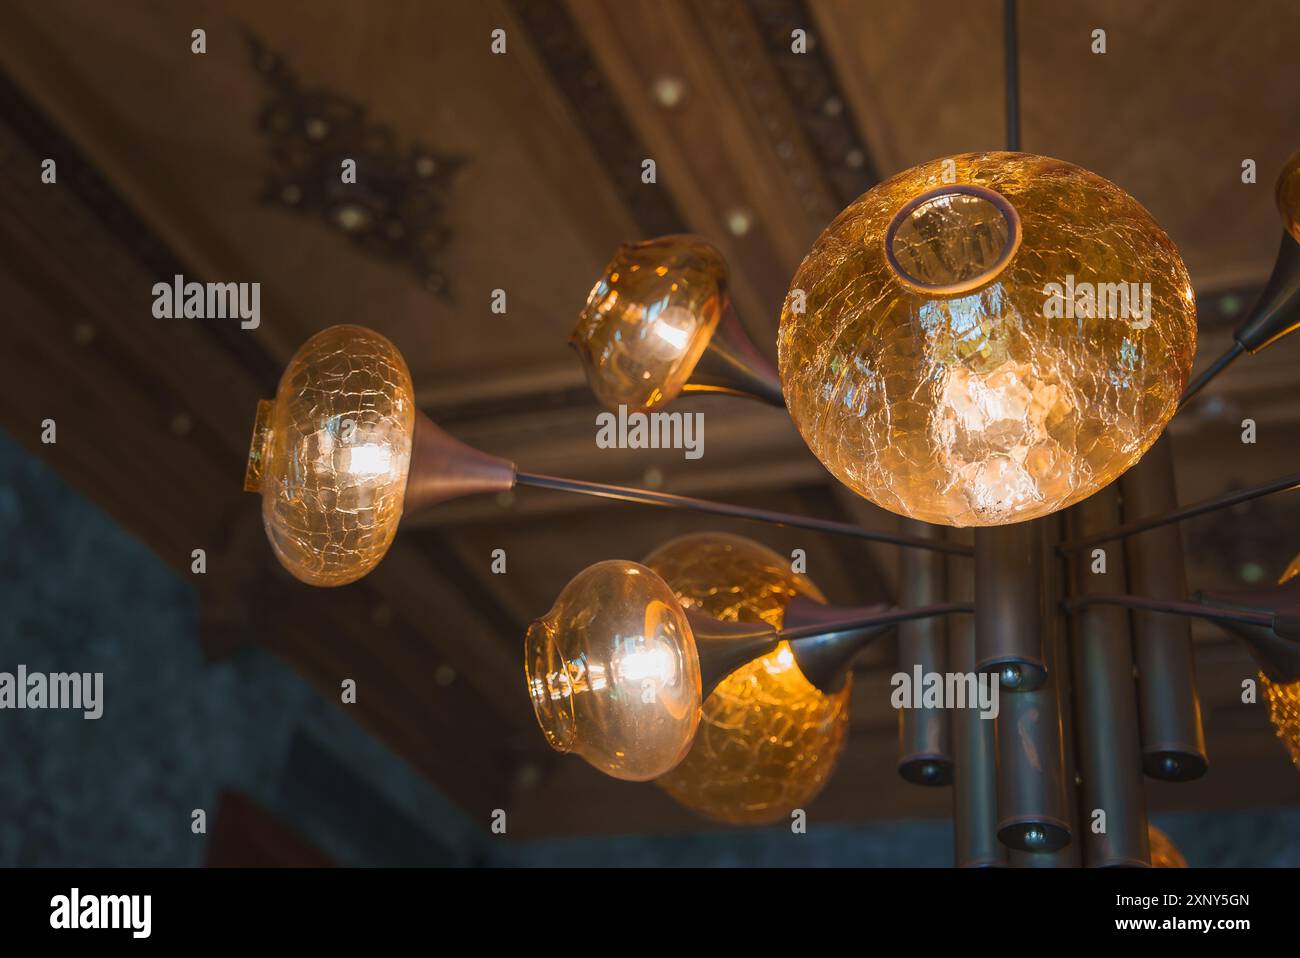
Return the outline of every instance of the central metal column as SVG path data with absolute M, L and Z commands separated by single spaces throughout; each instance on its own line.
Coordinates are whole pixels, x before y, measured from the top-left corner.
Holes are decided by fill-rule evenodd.
M 980 671 L 996 671 L 1001 678 L 1000 712 L 996 728 L 998 763 L 998 839 L 1010 849 L 1026 852 L 1055 852 L 1069 845 L 1072 833 L 1070 798 L 1067 788 L 1059 696 L 1053 682 L 1048 681 L 1048 665 L 1043 652 L 1045 633 L 1052 629 L 1047 616 L 1053 616 L 1044 576 L 1049 560 L 1042 519 L 1036 521 L 976 530 L 976 645 Z
M 1012 867 L 1051 868 L 1080 867 L 1078 794 L 1075 785 L 1078 779 L 1074 746 L 1075 732 L 1072 708 L 1071 665 L 1066 623 L 1062 603 L 1066 588 L 1064 564 L 1053 560 L 1055 549 L 1061 538 L 1061 515 L 1053 514 L 1035 523 L 1042 527 L 1044 555 L 1049 559 L 1044 566 L 1042 603 L 1044 656 L 1047 664 L 1047 679 L 1041 690 L 1052 690 L 1060 726 L 1060 754 L 1064 795 L 1065 819 L 1072 831 L 1072 839 L 1067 845 L 1054 851 L 1011 851 L 1010 860 Z
M 1046 677 L 1040 617 L 1045 557 L 1041 548 L 1041 530 L 1034 521 L 1010 525 L 980 528 L 975 531 L 976 593 L 977 620 L 976 631 L 977 669 L 982 672 L 997 672 L 1004 688 L 1028 691 L 1040 686 Z

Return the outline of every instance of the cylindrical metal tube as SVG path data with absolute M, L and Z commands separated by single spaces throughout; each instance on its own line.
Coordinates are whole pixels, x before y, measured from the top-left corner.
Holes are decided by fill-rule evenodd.
M 954 856 L 956 867 L 980 867 L 1003 866 L 1007 864 L 1007 848 L 997 840 L 997 765 L 995 721 L 967 702 L 967 708 L 954 709 L 950 717 L 953 766 Z M 957 674 L 976 674 L 974 618 L 970 616 L 955 616 L 948 621 L 948 667 Z M 947 564 L 948 596 L 955 601 L 970 600 L 974 594 L 974 566 L 968 559 L 953 557 Z M 949 537 L 965 543 L 972 542 L 970 530 L 952 530 Z
M 1200 702 L 1195 681 L 1190 622 L 1183 617 L 1137 610 L 1132 615 L 1138 675 L 1143 766 L 1148 776 L 1171 781 L 1185 781 L 1204 775 L 1208 765 Z M 1163 526 L 1127 538 L 1125 545 L 1129 588 L 1134 594 L 1161 599 L 1184 599 L 1186 584 L 1181 535 L 1177 526 Z M 1167 511 L 1177 506 L 1170 441 L 1166 433 L 1121 480 L 1124 516 L 1130 520 Z
M 1149 865 L 1150 861 L 1134 666 L 1127 610 L 1111 606 L 1093 606 L 1080 609 L 1071 619 L 1075 739 L 1081 783 L 1079 789 L 1084 864 L 1090 867 Z M 1071 559 L 1070 591 L 1072 595 L 1121 591 L 1127 580 L 1122 549 L 1114 548 L 1104 555 L 1078 554 Z M 1085 536 L 1113 526 L 1119 521 L 1119 490 L 1114 483 L 1068 511 L 1071 537 Z
M 1046 560 L 1041 550 L 1041 531 L 1033 522 L 975 529 L 976 595 L 976 656 L 978 671 L 999 673 L 1004 687 L 1029 690 L 1042 683 L 1047 675 L 1043 655 L 1040 616 L 1043 564 Z
M 1051 646 L 1042 639 L 1053 634 L 1043 573 L 1048 559 L 1042 521 L 976 531 L 976 647 L 984 647 L 982 632 L 991 627 L 1014 638 L 1022 656 L 1030 649 L 1028 636 L 1039 651 L 1037 669 L 1043 680 L 1031 689 L 1002 687 L 996 731 L 998 752 L 998 839 L 1013 850 L 1033 852 L 1059 851 L 1071 842 L 1072 826 L 1058 694 L 1050 672 L 1052 665 L 1043 652 Z M 983 551 L 983 559 L 994 561 L 991 568 L 981 559 L 981 533 L 1018 530 L 992 550 Z
M 1061 524 L 1058 516 L 1054 515 L 1035 523 L 1041 530 L 1043 555 L 1049 559 L 1044 564 L 1040 600 L 1044 655 L 1047 671 L 1046 681 L 1034 694 L 1045 693 L 1041 696 L 1045 710 L 1055 709 L 1059 730 L 1060 801 L 1058 805 L 1071 832 L 1069 843 L 1050 850 L 1013 849 L 1009 856 L 1011 867 L 1044 867 L 1061 868 L 1078 867 L 1080 863 L 1079 843 L 1071 839 L 1077 831 L 1078 817 L 1075 762 L 1072 740 L 1073 733 L 1070 711 L 1070 674 L 1068 646 L 1065 639 L 1064 620 L 1059 600 L 1064 591 L 1064 565 L 1052 559 L 1061 536 Z M 1051 778 L 1053 770 L 1042 787 L 1044 807 L 1051 808 L 1056 781 Z M 1050 749 L 1050 735 L 1039 744 Z
M 948 710 L 940 702 L 938 707 L 899 708 L 899 775 L 913 784 L 932 786 L 949 785 L 953 779 Z M 908 675 L 946 674 L 948 618 L 936 617 L 900 623 L 898 627 L 899 671 Z M 900 549 L 899 605 L 905 609 L 926 606 L 943 600 L 946 588 L 945 559 L 941 552 Z M 905 535 L 943 540 L 944 529 L 916 520 L 904 518 L 900 529 Z

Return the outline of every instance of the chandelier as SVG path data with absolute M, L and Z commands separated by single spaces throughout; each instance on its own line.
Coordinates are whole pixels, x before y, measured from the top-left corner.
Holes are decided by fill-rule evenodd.
M 382 560 L 404 518 L 452 499 L 526 486 L 871 539 L 898 546 L 901 582 L 897 606 L 833 607 L 809 577 L 760 542 L 703 531 L 666 542 L 639 562 L 609 559 L 577 572 L 548 611 L 526 630 L 522 682 L 548 744 L 615 778 L 656 784 L 681 804 L 713 820 L 746 825 L 785 821 L 823 788 L 845 746 L 855 655 L 887 633 L 897 632 L 899 677 L 916 678 L 913 703 L 899 680 L 899 775 L 920 787 L 952 788 L 957 865 L 1185 865 L 1176 848 L 1147 821 L 1143 776 L 1180 783 L 1204 775 L 1209 764 L 1193 667 L 1190 618 L 1208 619 L 1248 645 L 1260 665 L 1259 689 L 1279 736 L 1300 768 L 1300 557 L 1275 588 L 1235 594 L 1188 590 L 1177 522 L 1300 485 L 1300 474 L 1188 505 L 1176 503 L 1168 422 L 1226 367 L 1300 327 L 1300 151 L 1281 170 L 1275 195 L 1285 230 L 1271 279 L 1225 353 L 1192 380 L 1197 328 L 1194 290 L 1176 246 L 1139 202 L 1105 179 L 1064 161 L 1019 151 L 1014 5 L 1008 18 L 1008 150 L 943 157 L 901 172 L 858 197 L 824 230 L 793 276 L 781 313 L 775 369 L 747 336 L 729 298 L 727 261 L 702 237 L 670 236 L 620 246 L 589 294 L 571 339 L 596 398 L 613 412 L 650 415 L 696 392 L 724 393 L 785 407 L 810 451 L 848 490 L 901 517 L 899 533 L 660 492 L 532 473 L 456 440 L 416 408 L 411 377 L 401 353 L 383 335 L 359 326 L 332 326 L 309 339 L 288 363 L 274 399 L 258 406 L 244 488 L 260 493 L 266 534 L 281 565 L 305 584 L 329 588 L 361 579 Z

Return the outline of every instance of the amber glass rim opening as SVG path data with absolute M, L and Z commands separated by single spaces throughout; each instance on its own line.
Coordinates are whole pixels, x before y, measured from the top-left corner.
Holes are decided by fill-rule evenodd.
M 895 214 L 885 232 L 883 240 L 884 253 L 892 271 L 899 280 L 909 287 L 931 294 L 954 294 L 968 292 L 988 283 L 1001 273 L 1019 249 L 1022 238 L 1021 220 L 1013 204 L 1003 195 L 989 188 L 968 184 L 952 184 L 929 190 L 912 198 Z M 927 284 L 910 275 L 897 260 L 893 247 L 897 231 L 915 210 L 938 197 L 960 195 L 976 197 L 994 206 L 1003 217 L 1007 227 L 1007 239 L 999 256 L 985 269 L 976 275 L 954 283 L 938 284 Z
M 530 698 L 538 722 L 548 742 L 557 752 L 571 752 L 577 737 L 576 717 L 574 712 L 572 691 L 567 685 L 569 678 L 568 665 L 555 642 L 551 627 L 545 619 L 538 619 L 530 625 L 525 638 L 525 669 Z M 550 677 L 562 675 L 565 686 L 557 697 Z
M 243 489 L 248 492 L 259 492 L 262 488 L 266 462 L 269 453 L 270 425 L 274 404 L 271 400 L 259 400 L 257 405 L 253 430 L 251 437 Z

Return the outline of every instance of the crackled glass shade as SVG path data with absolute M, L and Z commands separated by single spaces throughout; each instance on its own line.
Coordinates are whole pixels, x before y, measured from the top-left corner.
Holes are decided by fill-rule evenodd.
M 624 404 L 631 410 L 648 410 L 670 403 L 682 389 L 711 338 L 726 305 L 727 267 L 721 254 L 705 241 L 690 235 L 675 235 L 621 246 L 590 293 L 570 341 L 580 357 L 593 393 L 610 410 Z
M 549 744 L 558 751 L 575 753 L 607 775 L 633 781 L 648 781 L 670 770 L 686 755 L 700 718 L 701 676 L 693 635 L 680 604 L 662 579 L 642 565 L 611 559 L 589 567 L 569 582 L 550 611 L 530 626 L 525 639 L 525 663 L 528 688 L 536 715 Z
M 1296 241 L 1300 243 L 1300 150 L 1289 158 L 1278 179 L 1276 190 L 1276 201 L 1286 230 Z
M 801 672 L 787 643 L 783 642 L 773 652 L 753 660 L 724 679 L 703 703 L 701 721 L 690 751 L 682 762 L 656 782 L 681 804 L 710 818 L 734 824 L 764 824 L 787 818 L 792 809 L 806 806 L 820 791 L 832 772 L 845 742 L 849 713 L 851 677 L 840 691 L 828 696 L 810 683 Z M 790 572 L 790 561 L 756 542 L 737 536 L 713 533 L 683 536 L 663 545 L 644 561 L 670 585 L 683 607 L 729 622 L 762 622 L 780 629 L 789 600 L 800 595 L 825 603 L 824 597 L 810 579 Z
M 1163 868 L 1184 868 L 1188 867 L 1186 860 L 1168 836 L 1156 826 L 1148 824 L 1151 861 L 1152 867 Z
M 1291 683 L 1275 683 L 1261 672 L 1259 676 L 1259 683 L 1268 706 L 1270 720 L 1277 736 L 1287 751 L 1294 765 L 1300 771 L 1300 681 Z M 1279 586 L 1300 574 L 1300 555 L 1296 555 L 1279 580 Z
M 259 403 L 244 489 L 261 493 L 264 525 L 275 555 L 287 570 L 302 581 L 315 586 L 339 586 L 360 579 L 378 563 L 391 544 L 402 515 L 415 417 L 414 391 L 407 367 L 397 348 L 382 335 L 359 326 L 332 326 L 313 336 L 294 354 L 281 378 L 274 401 Z
M 790 413 L 812 452 L 846 486 L 892 512 L 954 527 L 997 525 L 1040 517 L 1079 501 L 1112 481 L 1137 461 L 1173 415 L 1191 368 L 1196 348 L 1196 316 L 1192 287 L 1176 247 L 1142 206 L 1112 183 L 1067 162 L 1028 154 L 984 153 L 933 161 L 898 174 L 859 197 L 820 236 L 793 278 L 782 314 L 778 345 L 781 380 Z

